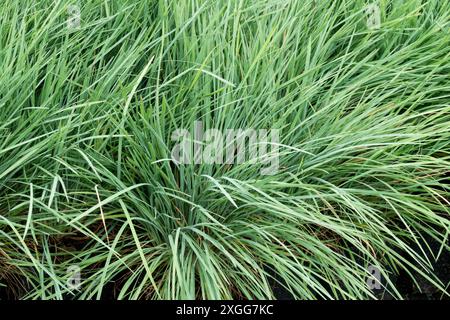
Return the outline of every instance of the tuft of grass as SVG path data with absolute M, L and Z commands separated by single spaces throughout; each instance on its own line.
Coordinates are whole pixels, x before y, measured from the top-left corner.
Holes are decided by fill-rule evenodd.
M 80 27 L 67 27 L 69 1 L 39 1 L 32 4 L 8 0 L 0 9 L 0 237 L 0 284 L 20 299 L 228 299 L 273 299 L 275 287 L 281 287 L 295 299 L 366 299 L 380 297 L 367 286 L 368 266 L 375 266 L 383 276 L 382 288 L 396 299 L 404 298 L 393 278 L 404 272 L 415 282 L 422 278 L 447 298 L 449 286 L 433 273 L 434 262 L 449 249 L 450 95 L 450 6 L 441 0 L 380 0 L 381 27 L 368 29 L 364 8 L 369 2 L 358 0 L 293 0 L 93 1 L 80 3 Z M 246 128 L 280 130 L 279 170 L 271 176 L 260 175 L 261 164 L 178 164 L 171 161 L 172 133 L 178 129 L 193 129 L 195 121 L 219 130 Z M 70 286 L 73 265 L 80 269 L 80 287 Z M 439 244 L 439 250 L 431 250 L 431 242 Z

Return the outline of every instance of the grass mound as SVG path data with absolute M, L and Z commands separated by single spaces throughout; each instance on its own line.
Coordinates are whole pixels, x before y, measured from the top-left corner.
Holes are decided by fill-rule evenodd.
M 44 0 L 28 4 L 15 0 L 0 7 L 0 269 L 0 287 L 9 297 L 28 299 L 102 299 L 186 299 L 275 298 L 274 287 L 280 287 L 297 299 L 364 299 L 377 297 L 369 283 L 373 269 L 381 274 L 381 287 L 395 298 L 403 298 L 393 278 L 402 272 L 413 280 L 424 279 L 444 297 L 449 297 L 448 285 L 435 275 L 432 267 L 441 254 L 449 252 L 450 90 L 450 6 L 443 0 L 377 1 L 381 26 L 368 24 L 367 1 L 357 0 L 326 1 L 292 0 L 94 1 L 78 3 Z M 193 132 L 197 123 L 222 133 L 230 129 L 278 130 L 278 170 L 261 175 L 264 163 L 249 158 L 241 163 L 173 162 L 173 133 L 181 129 Z

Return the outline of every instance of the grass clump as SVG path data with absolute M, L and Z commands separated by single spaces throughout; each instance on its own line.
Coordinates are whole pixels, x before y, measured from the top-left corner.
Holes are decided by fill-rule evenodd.
M 448 286 L 432 272 L 436 259 L 449 251 L 450 91 L 450 6 L 443 0 L 379 1 L 381 27 L 368 29 L 365 8 L 368 2 L 356 0 L 324 1 L 246 1 L 201 0 L 189 1 L 95 1 L 78 3 L 46 0 L 31 4 L 11 0 L 0 9 L 0 284 L 15 298 L 32 299 L 189 299 L 276 298 L 274 287 L 281 287 L 296 299 L 365 299 L 378 297 L 367 285 L 369 265 L 377 268 L 383 277 L 382 285 L 394 298 L 404 298 L 393 279 L 404 272 L 415 282 L 423 278 L 444 297 L 449 297 Z M 240 164 L 182 164 L 171 161 L 172 133 L 179 129 L 192 130 L 196 121 L 218 130 L 246 128 L 279 130 L 279 169 L 273 175 L 260 175 L 261 164 L 248 162 Z M 80 24 L 68 26 L 68 5 L 79 5 Z M 80 270 L 80 287 L 69 285 L 73 265 Z M 437 251 L 431 248 L 431 243 L 438 243 Z

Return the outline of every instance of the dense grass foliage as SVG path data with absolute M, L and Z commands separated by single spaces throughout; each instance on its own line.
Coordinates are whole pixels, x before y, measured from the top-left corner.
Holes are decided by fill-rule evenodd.
M 449 250 L 450 92 L 450 6 L 447 0 L 380 0 L 381 28 L 368 28 L 362 0 L 188 0 L 23 1 L 15 0 L 2 3 L 0 14 L 0 287 L 11 298 L 34 299 L 186 299 L 275 298 L 273 287 L 282 287 L 297 299 L 360 299 L 377 297 L 367 285 L 369 265 L 379 269 L 388 292 L 396 298 L 403 298 L 392 279 L 401 271 L 413 279 L 424 279 L 445 297 L 449 295 L 448 283 L 442 283 L 433 272 L 433 262 Z M 261 164 L 182 164 L 171 161 L 172 133 L 179 128 L 191 129 L 197 120 L 207 128 L 222 130 L 231 128 L 280 129 L 279 170 L 274 175 L 260 175 Z M 79 4 L 81 20 L 78 28 L 68 27 L 68 6 Z M 69 285 L 72 266 L 80 269 L 81 286 L 75 289 Z M 429 241 L 438 242 L 438 250 L 430 250 Z

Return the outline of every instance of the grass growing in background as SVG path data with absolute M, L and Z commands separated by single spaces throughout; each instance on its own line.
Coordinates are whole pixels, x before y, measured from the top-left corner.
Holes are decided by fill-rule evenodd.
M 88 1 L 38 1 L 27 3 L 15 0 L 0 6 L 0 287 L 11 297 L 26 299 L 98 299 L 106 297 L 121 299 L 187 299 L 274 298 L 273 286 L 283 287 L 296 299 L 363 299 L 376 297 L 367 285 L 368 266 L 376 266 L 386 279 L 382 283 L 395 298 L 403 298 L 392 279 L 402 271 L 415 280 L 420 277 L 449 297 L 448 283 L 443 283 L 433 274 L 433 261 L 449 250 L 450 92 L 450 6 L 445 0 L 380 0 L 382 28 L 368 29 L 362 0 L 319 1 L 297 0 Z M 261 176 L 259 164 L 211 165 L 177 165 L 170 160 L 172 131 L 192 128 L 194 121 L 202 121 L 206 128 L 280 129 L 280 168 L 275 175 Z M 69 4 L 80 5 L 81 27 L 67 28 Z M 72 265 L 81 269 L 81 285 L 77 290 L 67 285 Z M 430 238 L 439 243 L 438 251 L 429 249 Z

